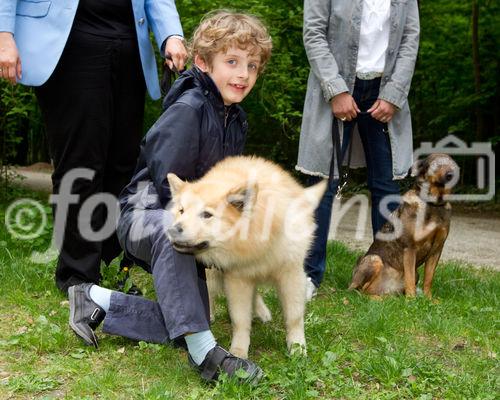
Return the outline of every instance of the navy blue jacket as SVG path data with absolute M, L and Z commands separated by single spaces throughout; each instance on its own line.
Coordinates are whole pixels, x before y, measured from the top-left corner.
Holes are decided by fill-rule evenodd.
M 155 209 L 165 207 L 171 198 L 168 182 L 166 178 L 168 173 L 174 173 L 184 180 L 194 180 L 200 178 L 217 162 L 228 156 L 241 154 L 243 150 L 248 126 L 245 113 L 240 106 L 235 104 L 225 108 L 221 95 L 211 78 L 194 66 L 193 68 L 180 75 L 163 101 L 164 112 L 147 133 L 141 144 L 140 156 L 131 182 L 124 188 L 119 199 L 122 213 L 134 207 Z

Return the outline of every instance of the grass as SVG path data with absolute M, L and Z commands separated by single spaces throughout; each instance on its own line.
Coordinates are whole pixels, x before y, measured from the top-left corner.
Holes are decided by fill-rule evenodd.
M 286 352 L 284 328 L 277 299 L 273 291 L 265 292 L 265 298 L 275 318 L 269 325 L 254 321 L 250 355 L 265 371 L 266 379 L 257 387 L 239 386 L 227 378 L 212 386 L 202 383 L 197 373 L 189 367 L 185 353 L 169 346 L 134 342 L 98 332 L 101 346 L 98 351 L 83 345 L 67 327 L 68 309 L 66 299 L 53 286 L 54 263 L 36 265 L 29 260 L 32 251 L 46 248 L 50 238 L 50 226 L 39 239 L 28 241 L 15 240 L 4 228 L 0 233 L 0 399 L 50 398 L 161 399 L 369 399 L 497 399 L 500 392 L 499 345 L 499 314 L 500 274 L 493 271 L 477 269 L 454 263 L 440 264 L 434 282 L 434 301 L 420 297 L 410 301 L 400 297 L 376 301 L 359 294 L 346 291 L 357 255 L 337 242 L 330 247 L 326 278 L 316 298 L 308 305 L 306 319 L 307 357 L 289 357 Z M 230 323 L 222 299 L 213 329 L 223 347 L 230 343 Z M 153 291 L 149 276 L 134 267 L 133 276 L 151 297 Z M 31 192 L 9 193 L 10 198 L 25 196 L 46 200 Z M 4 218 L 9 198 L 4 198 L 0 207 L 0 218 Z

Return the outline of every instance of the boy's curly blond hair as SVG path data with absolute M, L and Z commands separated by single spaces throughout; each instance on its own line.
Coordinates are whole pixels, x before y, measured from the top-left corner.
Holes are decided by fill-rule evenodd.
M 224 10 L 217 10 L 207 14 L 202 20 L 194 33 L 190 46 L 190 51 L 193 58 L 197 55 L 203 59 L 211 67 L 214 55 L 219 52 L 225 52 L 233 46 L 238 48 L 247 50 L 260 57 L 259 74 L 263 70 L 271 55 L 272 42 L 267 30 L 263 23 L 256 17 L 251 15 Z

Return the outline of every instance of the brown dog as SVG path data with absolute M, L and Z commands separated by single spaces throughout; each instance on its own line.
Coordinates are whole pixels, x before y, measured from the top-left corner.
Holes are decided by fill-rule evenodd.
M 358 289 L 370 295 L 406 294 L 406 296 L 415 296 L 418 279 L 417 268 L 425 262 L 423 291 L 427 297 L 431 298 L 431 287 L 433 276 L 449 231 L 451 211 L 451 204 L 444 199 L 457 180 L 459 168 L 452 158 L 445 154 L 431 154 L 425 160 L 416 162 L 412 168 L 412 175 L 417 177 L 415 187 L 402 195 L 401 204 L 391 215 L 390 219 L 381 229 L 366 254 L 358 260 L 349 289 Z

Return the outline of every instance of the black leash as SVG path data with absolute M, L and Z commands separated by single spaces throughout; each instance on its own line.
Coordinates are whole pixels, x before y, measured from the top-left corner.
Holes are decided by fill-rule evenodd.
M 329 186 L 334 179 L 335 160 L 336 162 L 339 176 L 338 187 L 336 197 L 339 200 L 342 196 L 342 191 L 346 184 L 348 179 L 352 152 L 353 129 L 349 138 L 349 143 L 347 164 L 346 168 L 342 168 L 343 161 L 341 144 L 339 123 L 337 118 L 333 115 L 332 128 L 332 135 L 333 151 L 330 165 L 329 180 Z M 350 122 L 356 121 L 359 116 L 372 116 L 366 110 L 358 113 L 356 118 Z
M 181 73 L 185 70 L 178 71 L 174 64 L 172 69 L 169 68 L 167 63 L 165 61 L 163 65 L 163 70 L 162 77 L 160 81 L 160 86 L 162 97 L 164 97 L 169 91 L 172 85 L 175 81 L 177 77 Z M 166 54 L 166 59 L 172 61 L 170 54 Z

